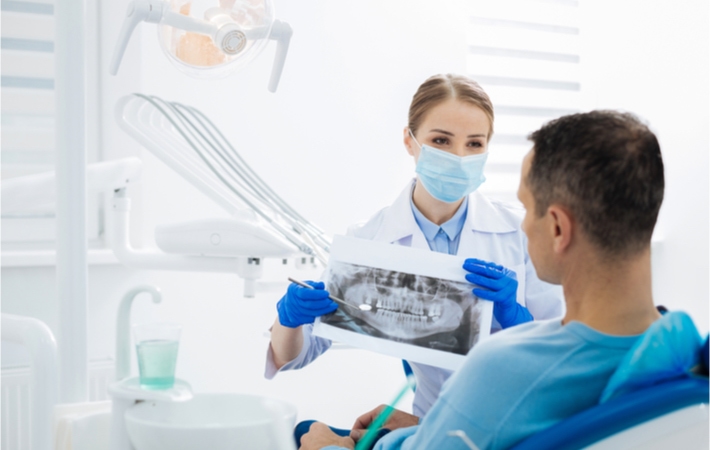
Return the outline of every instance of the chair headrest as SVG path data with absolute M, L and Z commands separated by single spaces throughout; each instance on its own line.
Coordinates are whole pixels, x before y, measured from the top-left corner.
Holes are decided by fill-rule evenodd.
M 631 348 L 623 359 L 610 379 L 600 399 L 600 404 L 620 395 L 688 374 L 692 368 L 700 364 L 703 341 L 691 318 L 684 312 L 676 311 L 667 313 L 653 323 Z

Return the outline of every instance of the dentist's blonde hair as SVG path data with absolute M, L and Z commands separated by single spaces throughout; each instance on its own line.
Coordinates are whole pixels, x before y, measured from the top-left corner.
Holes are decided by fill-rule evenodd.
M 468 77 L 452 74 L 438 74 L 427 79 L 418 89 L 414 95 L 409 109 L 408 126 L 414 135 L 430 109 L 447 100 L 453 98 L 481 108 L 489 119 L 489 131 L 487 139 L 491 138 L 493 133 L 494 113 L 493 106 L 488 96 L 478 83 Z

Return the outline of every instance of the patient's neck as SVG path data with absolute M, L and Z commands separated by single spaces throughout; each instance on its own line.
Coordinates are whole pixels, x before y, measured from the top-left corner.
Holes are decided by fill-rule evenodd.
M 651 283 L 651 270 L 650 249 L 646 249 L 643 253 L 621 260 L 608 261 L 592 257 L 577 258 L 569 265 L 562 283 L 564 291 L 567 311 L 562 323 L 572 321 L 579 321 L 603 333 L 615 335 L 631 335 L 643 333 L 648 326 L 660 316 L 653 303 Z

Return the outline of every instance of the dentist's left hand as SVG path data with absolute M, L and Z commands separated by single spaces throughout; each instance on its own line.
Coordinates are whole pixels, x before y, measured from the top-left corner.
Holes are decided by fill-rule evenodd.
M 502 266 L 477 259 L 470 258 L 465 260 L 463 268 L 469 272 L 466 276 L 466 280 L 483 288 L 475 288 L 471 291 L 477 297 L 494 302 L 493 314 L 503 329 L 519 324 L 534 320 L 528 309 L 517 303 L 517 294 L 518 282 L 515 272 Z
M 296 328 L 304 324 L 313 323 L 315 318 L 332 312 L 336 310 L 339 305 L 328 298 L 329 292 L 324 289 L 324 284 L 321 282 L 305 281 L 315 289 L 310 289 L 299 286 L 293 283 L 289 286 L 286 293 L 279 301 L 276 305 L 280 324 L 286 327 L 292 328 Z

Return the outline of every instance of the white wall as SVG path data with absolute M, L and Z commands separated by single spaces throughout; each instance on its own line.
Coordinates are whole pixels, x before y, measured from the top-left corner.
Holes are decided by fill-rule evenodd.
M 144 183 L 130 194 L 139 200 L 136 243 L 151 244 L 154 225 L 190 218 L 224 216 L 220 209 L 124 135 L 113 122 L 113 105 L 118 97 L 136 90 L 193 105 L 205 112 L 222 130 L 259 174 L 300 212 L 331 234 L 344 232 L 348 224 L 365 218 L 392 201 L 414 170 L 401 144 L 407 109 L 414 90 L 429 75 L 440 72 L 465 72 L 465 16 L 457 11 L 463 0 L 430 2 L 404 0 L 343 2 L 315 1 L 277 3 L 278 17 L 294 26 L 294 36 L 279 91 L 271 95 L 266 89 L 274 43 L 247 70 L 220 81 L 194 80 L 175 70 L 160 52 L 153 27 L 145 24 L 130 46 L 118 78 L 102 79 L 102 154 L 109 159 L 136 153 L 144 160 Z M 702 330 L 708 330 L 708 47 L 707 4 L 702 0 L 684 2 L 627 0 L 607 1 L 582 1 L 589 23 L 585 65 L 592 68 L 583 81 L 591 107 L 617 107 L 631 110 L 648 119 L 660 138 L 666 165 L 667 194 L 659 223 L 660 249 L 654 256 L 654 287 L 657 300 L 669 307 L 688 310 Z M 297 404 L 301 419 L 316 418 L 347 427 L 359 413 L 391 399 L 403 382 L 399 360 L 355 350 L 334 350 L 305 370 L 281 374 L 273 382 L 262 379 L 263 358 L 268 340 L 263 333 L 269 328 L 287 276 L 317 278 L 317 271 L 300 271 L 269 261 L 259 296 L 248 301 L 241 296 L 242 281 L 233 275 L 136 271 L 110 264 L 90 267 L 90 358 L 113 357 L 115 312 L 123 292 L 138 284 L 149 283 L 162 287 L 165 302 L 157 307 L 145 298 L 136 302 L 133 321 L 172 320 L 184 325 L 177 375 L 189 381 L 197 392 L 249 391 L 286 399 Z M 41 317 L 56 331 L 57 309 L 53 268 L 2 269 L 2 311 Z M 126 2 L 102 2 L 102 64 L 106 67 Z M 628 35 L 629 24 L 637 24 L 634 34 Z
M 665 165 L 665 195 L 654 238 L 653 267 L 654 301 L 671 309 L 688 311 L 703 334 L 708 332 L 709 267 L 709 190 L 708 179 L 709 157 L 710 39 L 708 30 L 709 4 L 703 0 L 676 2 L 661 0 L 595 0 L 581 2 L 585 18 L 583 60 L 584 69 L 582 84 L 589 108 L 611 108 L 632 111 L 647 121 L 659 140 Z

